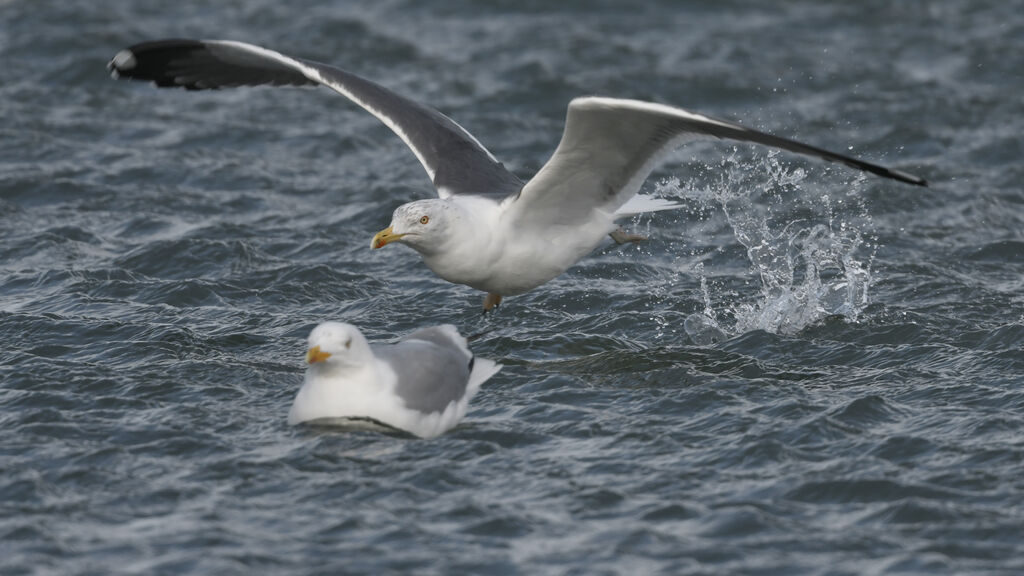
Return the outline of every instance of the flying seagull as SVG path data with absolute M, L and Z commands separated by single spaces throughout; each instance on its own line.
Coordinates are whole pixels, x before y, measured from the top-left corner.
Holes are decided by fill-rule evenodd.
M 464 339 L 453 325 L 442 325 L 417 330 L 394 344 L 370 345 L 356 326 L 339 322 L 325 322 L 314 328 L 308 338 L 306 361 L 308 365 L 304 381 L 290 410 L 288 421 L 291 425 L 307 422 L 371 421 L 427 438 L 436 437 L 457 425 L 464 417 L 469 402 L 483 383 L 500 370 L 502 366 L 490 360 L 474 357 Z
M 926 181 L 914 175 L 663 104 L 603 97 L 579 97 L 569 103 L 563 137 L 550 159 L 528 183 L 511 174 L 471 133 L 440 112 L 339 68 L 235 41 L 170 39 L 137 44 L 117 53 L 107 66 L 113 76 L 154 82 L 157 86 L 202 90 L 254 85 L 296 86 L 322 84 L 343 95 L 378 118 L 406 143 L 426 170 L 439 197 L 406 203 L 395 209 L 390 225 L 372 238 L 372 249 L 396 242 L 412 247 L 435 274 L 449 281 L 485 291 L 484 311 L 499 304 L 503 296 L 521 294 L 553 279 L 592 251 L 607 233 L 619 243 L 643 239 L 619 228 L 614 221 L 629 215 L 679 207 L 677 203 L 638 194 L 640 187 L 663 155 L 684 142 L 707 137 L 752 142 L 847 165 L 855 169 L 915 185 L 926 186 Z

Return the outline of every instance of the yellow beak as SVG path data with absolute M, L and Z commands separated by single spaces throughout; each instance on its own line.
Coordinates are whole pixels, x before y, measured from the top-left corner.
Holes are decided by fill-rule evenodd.
M 393 232 L 393 227 L 389 227 L 383 230 L 382 230 L 375 235 L 371 241 L 371 248 L 376 249 L 380 248 L 392 242 L 400 240 L 400 239 L 407 234 L 397 234 Z
M 319 346 L 314 346 L 307 351 L 305 359 L 308 364 L 311 364 L 325 361 L 325 360 L 331 356 L 331 354 L 326 352 L 321 351 Z

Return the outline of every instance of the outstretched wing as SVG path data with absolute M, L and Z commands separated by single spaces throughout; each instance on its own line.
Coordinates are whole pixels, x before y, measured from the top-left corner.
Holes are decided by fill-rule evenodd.
M 154 82 L 159 87 L 181 87 L 191 90 L 198 90 L 257 85 L 292 86 L 322 84 L 345 96 L 375 116 L 399 136 L 410 148 L 424 167 L 442 198 L 455 194 L 477 194 L 503 197 L 518 192 L 524 184 L 506 169 L 467 131 L 442 113 L 397 94 L 380 85 L 343 70 L 322 63 L 290 57 L 261 47 L 234 41 L 169 39 L 137 44 L 119 52 L 107 65 L 113 76 Z
M 638 101 L 595 97 L 573 99 L 568 108 L 566 124 L 561 142 L 550 159 L 525 186 L 519 196 L 509 208 L 532 221 L 558 218 L 563 221 L 585 219 L 596 208 L 612 213 L 635 195 L 662 155 L 686 141 L 709 137 L 753 142 L 844 164 L 853 168 L 911 184 L 926 186 L 926 181 L 913 175 L 805 144 L 668 106 Z

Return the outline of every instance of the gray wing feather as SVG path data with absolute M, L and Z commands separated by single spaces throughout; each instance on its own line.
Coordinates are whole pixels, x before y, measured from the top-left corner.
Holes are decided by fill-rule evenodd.
M 137 44 L 119 52 L 107 66 L 114 76 L 154 82 L 159 87 L 179 87 L 196 90 L 258 85 L 293 86 L 322 84 L 342 94 L 375 116 L 396 133 L 412 150 L 427 171 L 440 195 L 471 194 L 506 196 L 518 193 L 524 183 L 506 169 L 465 129 L 438 111 L 404 97 L 378 84 L 332 66 L 308 60 L 292 58 L 260 47 L 233 41 L 168 39 Z
M 472 357 L 472 353 L 469 349 L 466 339 L 460 334 L 455 326 L 450 324 L 441 325 L 418 329 L 404 337 L 402 341 L 417 340 L 422 340 L 434 343 L 440 347 L 460 352 L 468 357 Z
M 445 345 L 422 339 L 404 340 L 394 345 L 374 347 L 374 354 L 381 360 L 387 363 L 397 375 L 396 393 L 403 401 L 407 408 L 425 413 L 442 412 L 454 401 L 461 399 L 466 393 L 470 373 L 469 360 L 463 352 L 449 342 Z

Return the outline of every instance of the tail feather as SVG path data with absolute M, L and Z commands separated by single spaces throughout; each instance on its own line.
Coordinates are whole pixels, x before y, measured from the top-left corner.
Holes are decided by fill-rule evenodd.
M 478 357 L 474 357 L 473 367 L 467 384 L 467 388 L 470 397 L 476 394 L 482 384 L 501 370 L 502 365 L 492 360 Z
M 615 212 L 615 217 L 619 218 L 632 216 L 643 213 L 676 209 L 684 207 L 684 205 L 667 199 L 654 197 L 646 195 L 636 194 Z

